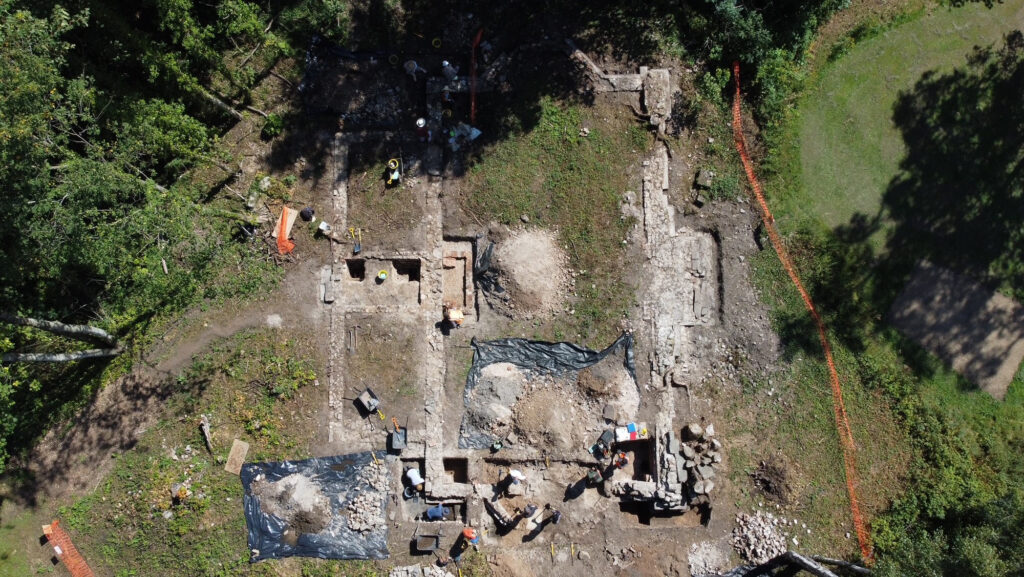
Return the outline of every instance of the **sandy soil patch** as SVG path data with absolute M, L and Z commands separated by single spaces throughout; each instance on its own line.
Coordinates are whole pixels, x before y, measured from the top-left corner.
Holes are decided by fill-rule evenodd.
M 493 264 L 498 271 L 503 285 L 510 294 L 511 300 L 509 307 L 515 316 L 523 315 L 527 318 L 558 312 L 563 308 L 568 291 L 566 254 L 558 244 L 556 235 L 553 231 L 538 229 L 526 229 L 515 232 L 498 244 L 494 254 Z

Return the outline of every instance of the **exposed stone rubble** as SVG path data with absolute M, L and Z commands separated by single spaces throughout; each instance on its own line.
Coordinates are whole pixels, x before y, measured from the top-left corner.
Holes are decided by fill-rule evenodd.
M 387 471 L 383 465 L 377 464 L 371 464 L 364 468 L 360 473 L 361 480 L 371 486 L 372 490 L 362 493 L 350 502 L 347 508 L 349 512 L 348 521 L 349 528 L 354 531 L 365 532 L 377 529 L 385 523 L 384 514 L 382 503 L 387 494 L 389 485 Z
M 723 542 L 721 550 L 715 543 L 704 541 L 699 543 L 693 543 L 689 549 L 688 562 L 690 574 L 695 577 L 703 577 L 718 574 L 721 569 L 727 566 L 728 562 L 727 549 Z
M 389 572 L 389 577 L 454 577 L 453 574 L 442 568 L 433 565 L 429 565 L 425 567 L 418 565 L 410 565 L 412 566 L 395 567 Z
M 743 558 L 755 564 L 762 564 L 786 552 L 788 532 L 787 527 L 796 526 L 797 520 L 788 520 L 763 511 L 759 511 L 754 514 L 739 513 L 736 518 L 736 526 L 733 530 L 731 544 Z M 799 544 L 798 538 L 792 537 L 794 546 Z
M 683 440 L 678 439 L 671 430 L 664 435 L 664 451 L 660 451 L 660 486 L 655 504 L 656 510 L 685 511 L 701 505 L 710 506 L 711 500 L 710 494 L 715 487 L 716 468 L 722 460 L 721 449 L 723 444 L 714 437 L 714 426 L 709 424 L 706 428 L 696 423 L 690 423 L 682 430 Z

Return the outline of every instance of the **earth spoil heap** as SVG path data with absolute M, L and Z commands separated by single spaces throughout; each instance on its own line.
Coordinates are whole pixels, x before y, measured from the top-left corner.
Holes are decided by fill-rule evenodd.
M 285 477 L 276 482 L 269 482 L 264 478 L 257 478 L 252 484 L 252 494 L 259 498 L 260 507 L 263 512 L 280 518 L 290 525 L 292 529 L 299 533 L 317 533 L 329 525 L 332 516 L 328 498 L 314 482 L 306 476 L 296 473 Z

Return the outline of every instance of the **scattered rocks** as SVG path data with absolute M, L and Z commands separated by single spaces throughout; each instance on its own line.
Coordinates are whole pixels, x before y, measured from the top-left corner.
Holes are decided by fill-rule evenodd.
M 777 556 L 786 552 L 788 534 L 784 529 L 788 520 L 763 511 L 759 511 L 752 515 L 744 513 L 738 514 L 736 518 L 736 526 L 733 530 L 731 544 L 744 559 L 756 564 L 762 564 Z M 798 545 L 797 539 L 793 538 L 794 546 Z
M 389 577 L 454 577 L 451 573 L 440 567 L 433 565 L 422 567 L 418 564 L 409 566 L 395 567 L 389 572 Z
M 692 544 L 689 550 L 688 560 L 690 574 L 696 577 L 702 577 L 710 575 L 717 575 L 722 569 L 726 567 L 728 560 L 728 554 L 712 543 L 706 541 Z

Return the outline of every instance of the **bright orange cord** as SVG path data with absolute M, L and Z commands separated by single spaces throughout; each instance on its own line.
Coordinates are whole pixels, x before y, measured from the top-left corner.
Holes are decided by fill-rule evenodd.
M 471 88 L 470 92 L 471 100 L 470 118 L 471 124 L 475 124 L 477 112 L 476 102 L 477 86 L 477 65 L 476 54 L 477 48 L 481 41 L 483 32 L 482 26 L 475 36 L 472 46 L 471 57 L 470 78 Z
M 736 90 L 733 105 L 733 127 L 735 143 L 743 163 L 746 174 L 760 207 L 765 228 L 784 268 L 799 292 L 817 328 L 830 375 L 836 424 L 842 447 L 846 480 L 854 526 L 865 562 L 870 563 L 874 560 L 870 536 L 859 508 L 857 493 L 858 484 L 855 463 L 855 446 L 844 402 L 840 383 L 825 325 L 803 285 L 775 227 L 775 220 L 767 204 L 760 184 L 753 171 L 753 165 L 747 152 L 742 127 L 740 100 L 740 70 L 738 62 L 734 62 L 733 67 Z

